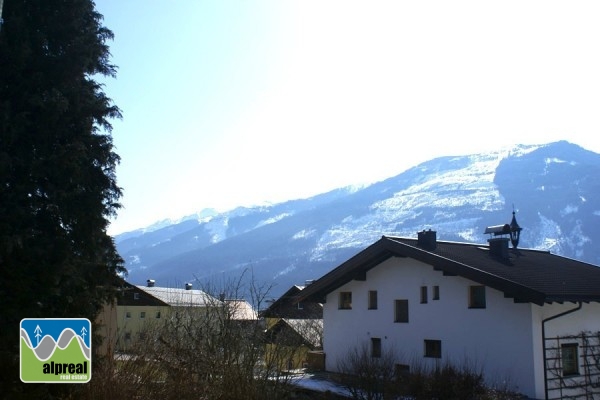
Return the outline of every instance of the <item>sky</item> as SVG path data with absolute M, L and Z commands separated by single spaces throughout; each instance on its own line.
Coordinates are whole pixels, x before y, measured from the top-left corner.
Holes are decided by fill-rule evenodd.
M 218 211 L 314 196 L 337 188 L 381 181 L 435 157 L 472 154 L 520 144 L 542 144 L 564 139 L 600 154 L 600 1 L 506 1 L 205 0 L 96 0 L 96 10 L 104 16 L 103 24 L 116 35 L 109 43 L 112 63 L 118 67 L 116 78 L 101 78 L 105 92 L 121 110 L 124 118 L 112 120 L 115 151 L 122 159 L 117 169 L 117 183 L 124 191 L 118 216 L 110 220 L 109 235 L 145 227 L 159 220 L 180 218 L 211 207 Z

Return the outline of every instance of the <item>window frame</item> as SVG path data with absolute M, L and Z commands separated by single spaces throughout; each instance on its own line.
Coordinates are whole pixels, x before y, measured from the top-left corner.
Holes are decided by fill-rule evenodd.
M 433 287 L 432 300 L 440 300 L 440 289 L 439 285 L 434 285 Z
M 423 304 L 427 304 L 428 302 L 428 287 L 426 286 L 421 286 L 420 289 L 420 303 Z
M 394 299 L 394 323 L 408 323 L 410 318 L 409 317 L 409 303 L 408 299 Z M 402 308 L 399 308 L 401 304 Z
M 140 319 L 145 319 L 146 316 L 146 312 L 144 311 L 140 311 Z
M 368 293 L 368 310 L 377 310 L 378 308 L 378 294 L 377 290 L 369 290 Z
M 339 292 L 338 301 L 338 309 L 343 310 L 351 310 L 352 308 L 352 292 L 350 291 L 341 291 Z
M 483 309 L 487 308 L 486 289 L 486 285 L 469 285 L 469 309 Z
M 374 358 L 381 358 L 382 354 L 382 343 L 381 338 L 377 337 L 372 337 L 371 340 L 371 357 Z
M 424 342 L 424 358 L 433 358 L 442 359 L 442 344 L 441 340 L 425 339 Z
M 561 345 L 561 361 L 562 375 L 563 377 L 574 376 L 580 375 L 579 368 L 579 343 L 565 343 Z M 566 363 L 573 363 L 573 366 L 565 366 Z M 570 355 L 572 357 L 567 358 L 566 355 Z

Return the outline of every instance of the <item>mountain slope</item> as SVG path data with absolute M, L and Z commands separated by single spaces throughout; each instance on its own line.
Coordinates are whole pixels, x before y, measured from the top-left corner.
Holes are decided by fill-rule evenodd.
M 595 194 L 600 193 L 600 156 L 568 142 L 562 141 L 545 145 L 520 146 L 491 153 L 454 157 L 442 157 L 423 163 L 389 179 L 358 189 L 344 188 L 310 198 L 254 208 L 241 208 L 228 212 L 201 218 L 190 219 L 149 232 L 116 237 L 117 248 L 126 260 L 130 282 L 140 284 L 151 278 L 161 285 L 179 285 L 186 281 L 219 279 L 239 274 L 250 267 L 257 281 L 275 283 L 281 292 L 293 285 L 319 277 L 384 235 L 415 237 L 417 232 L 424 229 L 436 230 L 440 240 L 486 243 L 485 226 L 509 223 L 514 203 L 519 224 L 524 228 L 519 246 L 549 250 L 554 253 L 596 264 L 600 261 L 600 252 L 592 243 L 599 243 L 600 200 Z

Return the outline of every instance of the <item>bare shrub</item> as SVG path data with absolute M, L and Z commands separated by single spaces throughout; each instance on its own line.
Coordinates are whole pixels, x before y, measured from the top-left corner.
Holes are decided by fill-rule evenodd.
M 368 344 L 364 343 L 349 351 L 347 355 L 338 362 L 337 368 L 341 375 L 340 381 L 349 391 L 355 399 L 376 400 L 403 398 L 414 400 L 517 400 L 525 397 L 504 388 L 491 388 L 486 386 L 483 368 L 479 367 L 475 363 L 465 360 L 458 364 L 453 364 L 449 362 L 440 362 L 432 364 L 425 364 L 420 360 L 414 359 L 407 365 L 398 352 L 392 349 L 382 352 L 380 357 L 374 357 Z
M 386 399 L 398 391 L 396 379 L 396 370 L 395 366 L 397 362 L 398 356 L 394 350 L 387 350 L 377 357 L 372 356 L 370 347 L 366 342 L 355 347 L 350 351 L 343 358 L 338 361 L 337 366 L 338 371 L 341 375 L 341 382 L 347 389 L 355 399 L 374 400 Z
M 252 277 L 244 274 L 237 279 L 224 282 L 220 284 L 206 283 L 200 289 L 207 294 L 204 307 L 175 307 L 162 318 L 148 323 L 127 349 L 127 355 L 105 360 L 94 371 L 92 383 L 79 392 L 79 399 L 175 399 L 179 400 L 190 399 L 280 399 L 290 391 L 287 377 L 280 374 L 276 366 L 264 360 L 264 324 L 252 310 L 259 310 L 271 287 L 257 284 Z M 248 309 L 246 300 L 253 306 Z

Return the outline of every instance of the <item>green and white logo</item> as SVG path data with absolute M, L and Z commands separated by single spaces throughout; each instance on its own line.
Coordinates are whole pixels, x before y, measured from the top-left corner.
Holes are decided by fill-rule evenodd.
M 20 379 L 26 383 L 85 383 L 91 381 L 91 324 L 89 320 L 84 318 L 54 318 L 33 319 L 27 318 L 20 321 Z

